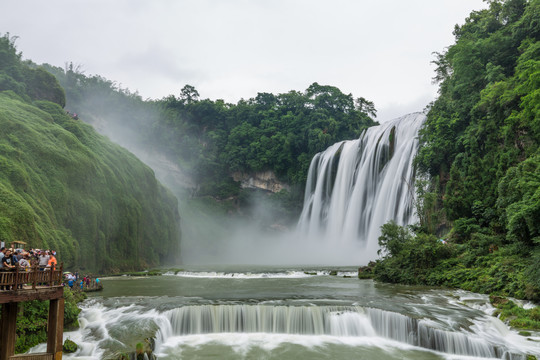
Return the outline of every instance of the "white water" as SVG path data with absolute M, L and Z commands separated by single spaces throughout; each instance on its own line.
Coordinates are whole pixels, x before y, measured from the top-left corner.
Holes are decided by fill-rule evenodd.
M 369 128 L 356 140 L 337 143 L 315 156 L 310 165 L 306 187 L 304 205 L 298 227 L 300 232 L 309 238 L 320 239 L 321 243 L 336 245 L 341 247 L 356 246 L 359 242 L 363 248 L 362 262 L 375 258 L 378 247 L 377 239 L 382 225 L 390 220 L 394 220 L 401 225 L 413 223 L 417 219 L 414 209 L 414 170 L 412 162 L 418 147 L 418 132 L 425 119 L 425 114 L 415 113 Z
M 267 347 L 275 347 L 284 343 L 296 343 L 306 347 L 338 342 L 352 346 L 367 345 L 383 348 L 390 346 L 396 348 L 422 349 L 442 354 L 472 357 L 503 359 L 526 359 L 522 350 L 530 351 L 535 349 L 518 349 L 505 339 L 508 335 L 506 326 L 490 326 L 491 336 L 463 329 L 455 330 L 437 328 L 441 325 L 428 320 L 420 320 L 397 313 L 376 309 L 357 306 L 282 306 L 260 305 L 194 305 L 177 308 L 163 312 L 151 311 L 133 305 L 111 309 L 99 304 L 92 304 L 84 309 L 80 319 L 81 323 L 80 331 L 65 334 L 65 338 L 70 338 L 80 345 L 75 359 L 100 359 L 104 354 L 102 347 L 115 342 L 120 344 L 137 331 L 143 333 L 155 327 L 155 354 L 164 357 L 183 346 L 200 346 L 206 343 L 220 343 L 227 346 L 240 347 L 252 346 L 260 340 Z M 483 322 L 476 320 L 478 330 Z M 123 332 L 128 334 L 118 335 Z
M 540 334 L 523 337 L 490 314 L 487 296 L 460 291 L 447 291 L 382 284 L 341 276 L 330 276 L 323 271 L 301 278 L 303 270 L 289 269 L 234 271 L 217 271 L 188 269 L 176 276 L 129 278 L 103 278 L 105 289 L 99 297 L 86 300 L 79 318 L 80 328 L 76 331 L 64 333 L 64 338 L 70 338 L 80 346 L 75 354 L 63 354 L 66 359 L 107 359 L 119 352 L 132 352 L 136 343 L 151 339 L 155 342 L 155 353 L 163 360 L 200 358 L 207 359 L 218 358 L 227 360 L 246 359 L 342 359 L 359 358 L 384 360 L 389 359 L 433 360 L 482 358 L 516 360 L 525 359 L 524 354 L 540 355 Z M 32 349 L 39 352 L 46 348 L 44 344 Z M 340 269 L 344 275 L 350 272 Z

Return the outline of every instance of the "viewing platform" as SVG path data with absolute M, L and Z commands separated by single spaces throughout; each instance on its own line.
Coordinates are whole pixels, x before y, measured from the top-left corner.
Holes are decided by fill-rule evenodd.
M 63 274 L 63 264 L 56 270 L 43 270 L 36 266 L 25 269 L 17 268 L 11 271 L 0 271 L 0 304 L 2 304 L 2 315 L 0 325 L 0 360 L 58 360 L 62 358 L 64 306 L 62 278 Z M 16 321 L 19 303 L 33 300 L 50 300 L 47 333 L 47 353 L 31 354 L 21 354 L 15 355 Z

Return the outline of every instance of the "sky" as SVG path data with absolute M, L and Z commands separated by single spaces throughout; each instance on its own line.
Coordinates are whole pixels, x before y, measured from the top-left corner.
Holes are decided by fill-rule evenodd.
M 373 101 L 378 111 L 377 121 L 386 121 L 411 112 L 420 111 L 437 96 L 437 85 L 432 83 L 434 73 L 433 52 L 441 52 L 454 42 L 453 31 L 455 24 L 462 24 L 471 11 L 486 8 L 487 4 L 479 0 L 72 0 L 0 0 L 0 33 L 18 37 L 16 44 L 24 59 L 63 67 L 68 61 L 79 65 L 86 75 L 100 75 L 133 92 L 137 92 L 144 98 L 158 99 L 172 94 L 178 96 L 183 86 L 187 84 L 194 86 L 202 98 L 221 99 L 232 103 L 257 96 L 258 92 L 284 93 L 292 90 L 303 91 L 314 82 L 338 87 L 342 92 Z

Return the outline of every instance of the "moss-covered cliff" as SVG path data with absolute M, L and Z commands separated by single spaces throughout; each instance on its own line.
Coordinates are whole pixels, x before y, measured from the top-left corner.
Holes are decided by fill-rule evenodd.
M 136 269 L 148 266 L 156 266 L 179 257 L 179 218 L 176 198 L 157 182 L 152 170 L 127 151 L 95 132 L 93 128 L 72 117 L 63 110 L 63 92 L 53 76 L 45 72 L 38 91 L 25 74 L 33 74 L 28 64 L 21 62 L 9 37 L 5 36 L 0 40 L 0 59 L 11 59 L 0 64 L 0 240 L 9 244 L 15 240 L 24 241 L 30 247 L 55 249 L 67 267 L 99 272 Z M 57 97 L 50 97 L 47 91 L 49 82 L 51 91 Z

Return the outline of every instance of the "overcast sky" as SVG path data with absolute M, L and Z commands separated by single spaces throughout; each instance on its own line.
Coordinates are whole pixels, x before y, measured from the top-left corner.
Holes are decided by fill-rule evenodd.
M 20 37 L 16 43 L 24 58 L 63 67 L 67 61 L 80 65 L 87 75 L 98 74 L 138 93 L 144 98 L 159 98 L 171 94 L 177 95 L 185 83 L 195 86 L 202 98 L 221 99 L 232 102 L 253 97 L 259 92 L 283 93 L 292 90 L 304 91 L 312 82 L 336 86 L 344 92 L 373 101 L 378 111 L 378 121 L 384 121 L 415 111 L 421 111 L 436 95 L 437 86 L 432 84 L 434 67 L 430 63 L 433 51 L 441 51 L 454 42 L 452 32 L 455 24 L 462 24 L 470 12 L 488 7 L 479 0 L 176 0 L 0 0 L 0 32 Z

